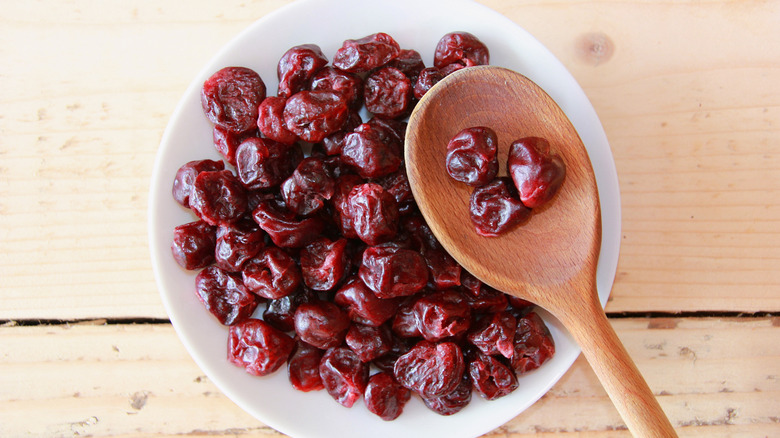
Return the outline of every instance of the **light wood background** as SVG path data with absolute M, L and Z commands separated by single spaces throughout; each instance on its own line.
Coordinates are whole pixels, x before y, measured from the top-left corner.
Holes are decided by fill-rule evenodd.
M 146 234 L 147 192 L 155 155 L 165 124 L 192 77 L 221 46 L 255 20 L 290 1 L 54 0 L 0 1 L 0 436 L 281 436 L 239 409 L 216 389 L 191 360 L 168 323 L 152 276 Z M 616 162 L 622 198 L 622 246 L 616 281 L 607 309 L 618 332 L 682 437 L 780 437 L 780 1 L 537 1 L 481 0 L 531 32 L 563 61 L 584 88 L 604 124 Z M 519 438 L 528 436 L 607 437 L 628 435 L 588 365 L 581 358 L 551 391 L 527 411 L 487 436 Z

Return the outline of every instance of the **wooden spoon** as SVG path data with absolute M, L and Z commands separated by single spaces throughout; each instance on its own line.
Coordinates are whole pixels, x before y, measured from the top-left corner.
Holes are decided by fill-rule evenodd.
M 596 271 L 601 242 L 600 206 L 595 177 L 587 152 L 574 127 L 560 108 L 542 89 L 521 74 L 500 67 L 481 66 L 462 69 L 449 75 L 425 94 L 411 114 L 406 135 L 405 157 L 408 177 L 416 202 L 433 232 L 447 251 L 467 270 L 487 284 L 506 293 L 534 302 L 554 314 L 572 334 L 632 433 L 644 437 L 676 437 L 675 431 L 608 321 L 598 299 L 596 284 Z M 559 192 L 548 204 L 534 211 L 529 221 L 498 237 L 482 237 L 476 234 L 469 217 L 469 199 L 472 188 L 451 178 L 445 170 L 446 144 L 460 130 L 473 126 L 489 126 L 496 132 L 499 140 L 499 175 L 506 175 L 506 163 L 510 142 L 522 137 L 535 136 L 546 138 L 554 151 L 563 158 L 567 173 Z

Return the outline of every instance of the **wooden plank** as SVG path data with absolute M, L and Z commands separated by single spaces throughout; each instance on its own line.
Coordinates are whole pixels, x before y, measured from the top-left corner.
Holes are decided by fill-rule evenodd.
M 71 436 L 78 433 L 98 437 L 212 435 L 271 437 L 281 435 L 247 415 L 226 398 L 195 365 L 168 324 L 147 325 L 0 326 L 0 436 Z M 681 436 L 776 436 L 780 429 L 780 379 L 776 368 L 780 357 L 780 325 L 777 318 L 673 318 L 665 319 L 619 319 L 611 321 Z M 538 403 L 486 437 L 518 438 L 527 436 L 628 437 L 618 415 L 586 362 L 580 358 L 566 375 Z
M 623 246 L 609 311 L 776 311 L 780 309 L 780 152 L 780 84 L 775 80 L 780 66 L 780 44 L 775 43 L 780 2 L 706 2 L 582 1 L 577 3 L 481 1 L 523 26 L 558 56 L 580 82 L 596 108 L 610 140 L 619 175 L 623 209 Z M 94 0 L 7 3 L 0 21 L 0 40 L 20 42 L 1 45 L 0 136 L 0 319 L 135 317 L 166 318 L 151 272 L 146 239 L 146 213 L 148 182 L 160 136 L 176 103 L 193 76 L 222 45 L 256 19 L 290 2 L 286 0 L 191 2 L 136 0 L 110 5 Z

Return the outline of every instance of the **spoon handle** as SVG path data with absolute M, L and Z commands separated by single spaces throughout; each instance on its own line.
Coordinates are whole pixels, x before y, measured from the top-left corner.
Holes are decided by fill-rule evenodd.
M 562 317 L 568 319 L 564 324 L 581 347 L 584 355 L 602 384 L 629 429 L 635 437 L 650 437 L 657 438 L 678 437 L 661 407 L 613 329 L 597 299 L 594 286 L 594 292 L 587 306 L 568 309 Z

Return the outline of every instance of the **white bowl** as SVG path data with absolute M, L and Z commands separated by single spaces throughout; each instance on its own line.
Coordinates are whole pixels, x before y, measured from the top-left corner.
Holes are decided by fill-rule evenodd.
M 488 403 L 475 394 L 470 405 L 453 416 L 443 417 L 427 409 L 419 399 L 413 398 L 398 419 L 387 423 L 368 411 L 360 401 L 350 410 L 338 404 L 324 391 L 305 393 L 291 389 L 284 368 L 271 376 L 260 378 L 249 375 L 226 361 L 227 329 L 206 312 L 194 293 L 194 273 L 181 269 L 172 258 L 170 248 L 174 226 L 194 220 L 193 215 L 175 202 L 171 195 L 171 185 L 178 168 L 188 161 L 207 158 L 221 159 L 213 148 L 211 126 L 202 112 L 199 95 L 201 85 L 212 73 L 225 66 L 246 66 L 259 72 L 272 96 L 277 88 L 276 66 L 281 55 L 290 47 L 306 43 L 317 43 L 330 60 L 345 39 L 360 37 L 381 31 L 391 34 L 403 47 L 418 50 L 427 66 L 432 64 L 434 47 L 442 35 L 452 31 L 468 31 L 482 40 L 490 50 L 490 63 L 518 71 L 536 82 L 554 98 L 574 124 L 588 150 L 594 169 L 601 199 L 603 236 L 597 282 L 601 304 L 606 303 L 616 271 L 620 239 L 620 206 L 616 170 L 606 137 L 595 111 L 581 88 L 561 63 L 532 36 L 505 17 L 481 5 L 465 0 L 390 0 L 376 1 L 354 0 L 300 0 L 263 17 L 237 36 L 216 55 L 193 81 L 174 112 L 162 138 L 151 182 L 149 209 L 149 233 L 152 262 L 162 299 L 174 328 L 188 351 L 209 378 L 232 400 L 263 423 L 295 438 L 360 437 L 474 437 L 488 432 L 515 417 L 546 393 L 571 366 L 581 351 L 560 324 L 548 314 L 540 312 L 550 328 L 556 344 L 556 356 L 539 369 L 520 378 L 519 388 L 508 396 Z

